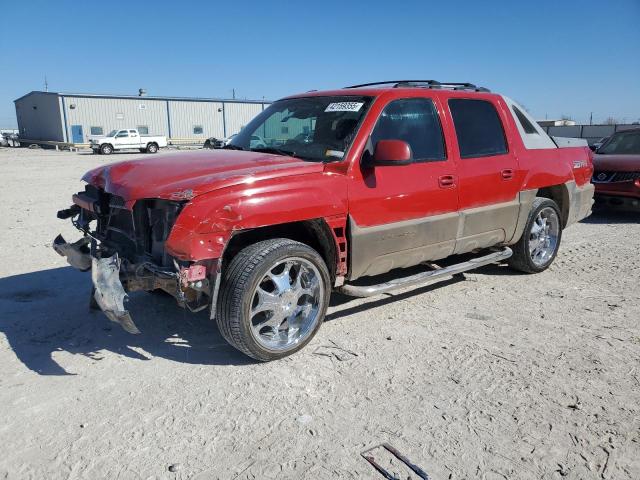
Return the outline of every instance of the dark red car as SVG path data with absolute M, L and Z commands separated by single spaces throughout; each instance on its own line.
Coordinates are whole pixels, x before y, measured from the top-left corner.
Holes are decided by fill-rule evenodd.
M 559 247 L 563 229 L 590 214 L 593 194 L 591 152 L 583 140 L 551 139 L 524 110 L 508 98 L 468 84 L 427 81 L 393 81 L 322 92 L 309 92 L 276 101 L 249 123 L 223 149 L 165 155 L 102 166 L 85 174 L 86 188 L 73 196 L 73 206 L 59 212 L 59 218 L 70 218 L 84 236 L 72 245 L 59 236 L 53 247 L 79 269 L 91 271 L 94 288 L 93 300 L 108 316 L 133 334 L 138 332 L 124 304 L 127 291 L 161 289 L 173 295 L 182 307 L 195 311 L 209 308 L 223 336 L 241 351 L 261 361 L 283 357 L 305 346 L 321 326 L 332 291 L 354 296 L 378 295 L 397 288 L 413 286 L 491 263 L 508 261 L 513 268 L 530 273 L 542 272 L 553 262 Z M 453 265 L 410 274 L 401 269 L 459 254 L 471 254 Z M 356 281 L 395 270 L 394 280 L 372 280 L 366 286 Z M 263 140 L 260 145 L 251 142 L 255 135 Z
M 595 170 L 592 180 L 595 185 L 596 200 L 600 204 L 636 208 L 640 207 L 640 128 L 615 133 L 597 150 L 594 159 Z

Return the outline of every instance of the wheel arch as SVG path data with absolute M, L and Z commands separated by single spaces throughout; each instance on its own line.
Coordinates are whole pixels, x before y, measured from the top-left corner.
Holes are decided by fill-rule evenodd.
M 561 218 L 561 227 L 564 228 L 567 226 L 571 204 L 571 196 L 567 184 L 561 184 L 549 186 L 538 189 L 536 196 L 539 197 L 547 198 L 554 201 L 560 210 Z
M 285 238 L 303 243 L 317 251 L 325 261 L 333 282 L 338 273 L 342 247 L 336 241 L 335 234 L 325 219 L 321 218 L 259 227 L 235 232 L 227 243 L 223 255 L 222 266 L 229 265 L 233 258 L 244 248 L 259 241 L 277 238 Z

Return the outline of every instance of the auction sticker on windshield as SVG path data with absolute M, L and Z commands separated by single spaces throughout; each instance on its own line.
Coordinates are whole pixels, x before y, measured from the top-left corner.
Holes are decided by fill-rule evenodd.
M 337 102 L 329 104 L 326 108 L 324 112 L 358 112 L 364 104 L 363 102 Z

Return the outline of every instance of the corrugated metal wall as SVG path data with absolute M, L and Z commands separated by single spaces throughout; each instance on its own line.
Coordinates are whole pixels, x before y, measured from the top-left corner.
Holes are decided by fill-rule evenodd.
M 210 137 L 223 138 L 237 132 L 270 104 L 237 100 L 233 101 L 174 99 L 136 97 L 132 98 L 92 96 L 38 92 L 33 92 L 15 102 L 21 137 L 29 139 L 68 142 L 73 142 L 72 129 L 76 124 L 82 127 L 83 144 L 88 142 L 89 137 L 100 134 L 92 132 L 92 127 L 99 128 L 104 136 L 114 129 L 147 127 L 149 135 L 164 135 L 171 139 L 191 140 L 195 143 L 199 143 Z M 202 127 L 202 133 L 196 133 L 201 129 L 195 127 Z
M 208 138 L 213 137 L 220 139 L 224 138 L 224 126 L 223 107 L 222 102 L 208 102 L 169 101 L 169 113 L 171 121 L 171 138 L 198 138 L 203 141 Z M 194 127 L 202 127 L 203 131 L 201 134 L 194 133 Z
M 563 137 L 584 138 L 590 145 L 598 141 L 604 137 L 607 137 L 616 132 L 636 128 L 640 128 L 640 125 L 634 124 L 619 124 L 615 125 L 585 125 L 563 126 L 558 126 L 542 127 L 551 136 Z
M 91 127 L 102 127 L 104 135 L 113 129 L 134 128 L 141 126 L 148 126 L 148 133 L 152 135 L 168 135 L 168 127 L 166 105 L 166 101 L 146 99 L 142 97 L 138 99 L 102 98 L 63 96 L 67 120 L 68 136 L 71 140 L 71 130 L 73 125 L 83 125 L 84 142 L 88 141 L 87 137 L 91 136 Z
M 45 93 L 35 93 L 15 101 L 16 113 L 20 137 L 31 140 L 36 140 L 57 141 L 62 142 L 66 141 L 63 130 L 63 122 L 59 96 Z
M 227 136 L 237 133 L 258 114 L 263 110 L 262 104 L 244 103 L 229 103 L 225 102 L 224 112 L 225 116 L 226 136 Z

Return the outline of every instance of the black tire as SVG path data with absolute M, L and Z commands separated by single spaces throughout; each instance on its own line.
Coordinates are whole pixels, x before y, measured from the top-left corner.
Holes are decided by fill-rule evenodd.
M 557 204 L 552 200 L 547 198 L 537 197 L 533 203 L 522 235 L 518 242 L 512 246 L 513 253 L 508 262 L 511 268 L 527 273 L 538 273 L 547 269 L 553 262 L 556 256 L 561 242 L 562 232 L 562 218 Z M 543 210 L 548 208 L 552 208 L 557 216 L 558 226 L 557 238 L 554 251 L 543 264 L 535 264 L 529 249 L 529 242 L 531 238 L 535 220 L 539 213 Z
M 324 260 L 315 250 L 302 243 L 287 239 L 277 238 L 256 243 L 241 250 L 233 259 L 226 270 L 223 277 L 216 309 L 216 321 L 222 336 L 233 346 L 250 357 L 260 361 L 269 361 L 279 359 L 292 354 L 303 348 L 315 335 L 323 322 L 330 296 L 330 275 Z M 260 344 L 252 335 L 250 312 L 254 291 L 271 266 L 278 262 L 291 257 L 305 258 L 319 270 L 323 284 L 319 287 L 324 290 L 323 301 L 319 307 L 316 323 L 306 338 L 289 349 L 283 350 L 271 350 Z
M 100 148 L 100 153 L 106 155 L 113 153 L 113 147 L 109 144 L 103 144 Z
M 153 154 L 158 152 L 159 148 L 157 144 L 155 143 L 149 143 L 146 148 L 146 152 L 149 153 Z
M 101 153 L 99 149 L 94 149 L 96 148 L 92 149 L 93 154 L 99 154 Z

